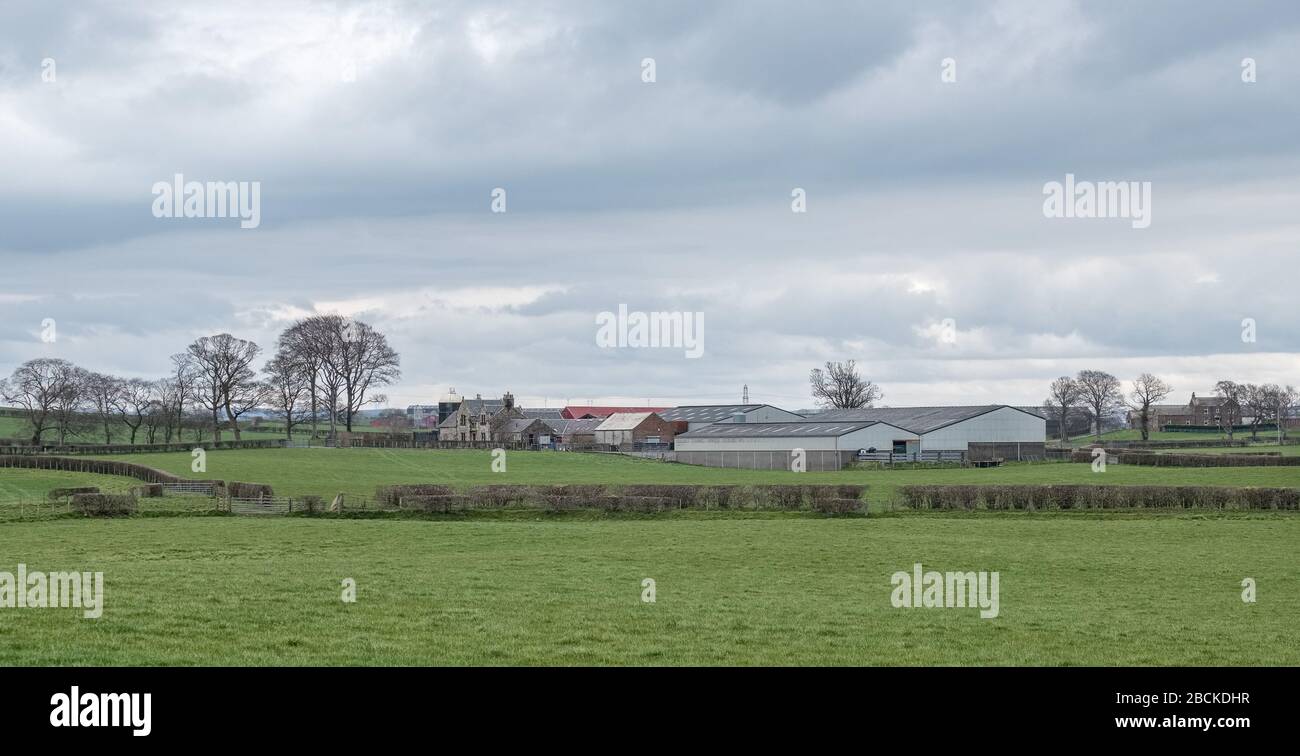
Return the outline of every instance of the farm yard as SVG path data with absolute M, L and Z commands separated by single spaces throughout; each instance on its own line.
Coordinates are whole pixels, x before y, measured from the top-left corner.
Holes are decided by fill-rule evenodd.
M 114 455 L 185 477 L 261 482 L 284 496 L 369 496 L 388 484 L 438 483 L 460 488 L 492 484 L 865 484 L 870 516 L 828 517 L 809 511 L 672 511 L 655 514 L 506 510 L 409 517 L 151 517 L 149 509 L 188 498 L 141 499 L 140 516 L 90 519 L 71 515 L 40 520 L 0 517 L 0 568 L 93 569 L 105 572 L 105 614 L 86 621 L 74 610 L 0 611 L 0 665 L 661 664 L 1068 665 L 1154 664 L 1300 664 L 1293 620 L 1300 615 L 1300 577 L 1295 570 L 1300 513 L 1276 511 L 909 511 L 896 506 L 900 486 L 1056 484 L 1300 487 L 1300 467 L 1173 468 L 1112 465 L 1101 475 L 1080 463 L 1016 463 L 990 469 L 942 468 L 795 473 L 698 467 L 611 455 L 512 451 L 505 472 L 493 472 L 491 452 L 318 448 L 208 451 L 206 473 L 191 473 L 189 453 Z M 920 562 L 928 569 L 1001 572 L 999 617 L 981 620 L 977 611 L 897 609 L 890 604 L 890 575 Z M 46 470 L 0 469 L 0 492 L 30 496 L 79 484 L 124 491 L 139 480 Z M 1241 601 L 1241 580 L 1257 580 L 1259 602 Z M 356 603 L 339 600 L 346 577 L 356 581 Z M 643 579 L 655 580 L 656 602 L 642 602 Z

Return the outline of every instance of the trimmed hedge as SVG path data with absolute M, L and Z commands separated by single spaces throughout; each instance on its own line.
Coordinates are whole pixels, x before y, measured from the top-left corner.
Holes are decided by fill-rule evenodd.
M 1280 454 L 1258 453 L 1222 454 L 1162 454 L 1110 449 L 1107 452 L 1108 462 L 1129 465 L 1167 467 L 1242 467 L 1265 466 L 1300 466 L 1300 456 L 1284 456 Z M 1071 458 L 1073 462 L 1092 462 L 1092 450 L 1074 451 Z
M 392 507 L 397 507 L 403 497 L 412 496 L 447 496 L 455 493 L 450 486 L 438 484 L 411 484 L 407 485 L 392 485 L 377 487 L 375 498 L 378 503 Z
M 134 496 L 128 495 L 106 494 L 89 494 L 73 494 L 71 501 L 72 506 L 83 515 L 90 517 L 129 515 L 136 513 L 136 500 Z
M 540 485 L 481 485 L 458 494 L 449 485 L 391 485 L 378 488 L 376 498 L 380 506 L 421 511 L 458 511 L 469 508 L 480 509 L 515 507 L 539 509 L 554 512 L 580 510 L 651 512 L 669 509 L 726 509 L 741 508 L 795 510 L 808 509 L 830 513 L 862 511 L 861 499 L 866 487 L 861 485 L 769 485 L 746 486 L 732 485 L 704 486 L 673 484 L 632 484 L 620 486 L 592 484 Z
M 30 446 L 30 439 L 14 440 L 0 440 L 0 451 L 7 454 L 23 455 L 46 454 L 77 454 L 96 455 L 153 453 L 190 451 L 197 448 L 208 450 L 256 449 L 283 448 L 286 442 L 282 439 L 265 439 L 236 441 L 175 443 L 137 444 L 43 444 L 39 446 Z
M 858 512 L 863 509 L 863 502 L 859 499 L 852 499 L 845 498 L 841 499 L 821 499 L 815 500 L 812 504 L 812 510 L 826 514 L 849 514 Z
M 100 492 L 99 487 L 70 487 L 68 488 L 59 488 L 51 489 L 47 494 L 47 500 L 56 500 L 69 497 L 78 494 L 96 494 Z
M 472 499 L 465 495 L 450 494 L 438 495 L 417 495 L 402 496 L 399 500 L 398 507 L 403 510 L 426 512 L 441 512 L 464 511 L 470 509 L 472 505 Z
M 130 462 L 69 457 L 28 455 L 0 455 L 0 467 L 54 470 L 131 477 L 150 483 L 177 482 L 186 482 L 186 479 L 161 470 Z
M 1022 485 L 989 486 L 985 485 L 920 485 L 899 487 L 898 496 L 904 506 L 917 509 L 971 510 L 976 509 L 1003 510 L 1151 508 L 1260 510 L 1265 509 L 1300 510 L 1300 489 L 1275 488 L 1180 486 Z

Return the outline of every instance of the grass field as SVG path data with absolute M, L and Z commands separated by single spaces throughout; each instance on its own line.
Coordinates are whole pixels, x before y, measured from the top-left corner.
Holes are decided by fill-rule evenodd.
M 83 619 L 77 609 L 0 609 L 0 665 L 669 664 L 1111 665 L 1116 664 L 1300 664 L 1294 621 L 1300 614 L 1300 517 L 1293 513 L 1123 512 L 967 513 L 883 511 L 893 487 L 907 483 L 1082 483 L 1300 486 L 1300 468 L 1177 469 L 1112 466 L 1098 475 L 1085 463 L 1016 464 L 1001 468 L 789 473 L 702 468 L 603 455 L 515 452 L 507 458 L 507 473 L 492 473 L 487 451 L 291 449 L 209 451 L 207 473 L 191 473 L 189 454 L 130 455 L 132 459 L 185 475 L 271 483 L 280 494 L 372 493 L 375 486 L 391 483 L 857 482 L 869 485 L 874 517 L 826 518 L 807 512 L 676 512 L 658 515 L 495 513 L 460 519 L 393 519 L 193 517 L 0 521 L 0 569 L 104 571 L 106 608 L 100 620 Z M 927 569 L 1000 572 L 1000 616 L 981 620 L 976 609 L 899 609 L 890 604 L 890 576 L 919 562 Z M 128 479 L 0 468 L 0 489 L 39 495 L 49 488 L 78 484 L 131 484 Z M 1260 586 L 1257 604 L 1241 601 L 1241 581 L 1250 576 Z M 357 602 L 340 601 L 343 579 L 356 580 Z M 656 580 L 656 603 L 641 602 L 644 578 Z
M 897 486 L 909 484 L 946 484 L 1082 483 L 1116 485 L 1300 486 L 1300 468 L 1210 468 L 1188 469 L 1111 465 L 1105 473 L 1093 473 L 1088 463 L 1057 463 L 1013 464 L 991 469 L 958 468 L 907 470 L 869 470 L 798 474 L 784 471 L 758 471 L 710 468 L 634 459 L 622 456 L 556 452 L 510 452 L 505 473 L 492 473 L 489 450 L 409 450 L 312 448 L 308 449 L 227 450 L 207 452 L 207 474 L 190 473 L 191 455 L 183 453 L 125 455 L 120 457 L 182 475 L 272 484 L 277 494 L 295 496 L 311 494 L 329 498 L 340 492 L 370 497 L 377 486 L 398 483 L 445 483 L 460 486 L 497 483 L 828 483 L 861 483 L 869 486 L 868 499 L 876 507 L 887 500 Z
M 83 486 L 96 486 L 104 490 L 123 490 L 139 484 L 137 480 L 115 476 L 32 469 L 2 469 L 0 473 L 0 501 L 21 498 L 43 499 L 51 489 Z
M 78 610 L 0 610 L 0 665 L 413 664 L 955 664 L 959 665 L 1300 664 L 1294 621 L 1300 611 L 1295 561 L 1300 519 L 1281 515 L 1115 517 L 994 515 L 972 516 L 907 515 L 845 520 L 780 517 L 607 521 L 447 522 L 304 519 L 184 518 L 1 524 L 0 566 L 23 560 L 32 569 L 93 569 L 105 572 L 105 611 L 100 620 L 82 619 Z M 890 575 L 919 561 L 929 568 L 1000 571 L 1000 615 L 985 621 L 972 609 L 894 609 L 890 603 Z M 1242 603 L 1239 583 L 1249 575 L 1261 586 L 1258 604 Z M 357 603 L 340 602 L 342 579 L 356 580 Z M 656 603 L 641 602 L 642 579 L 656 580 Z

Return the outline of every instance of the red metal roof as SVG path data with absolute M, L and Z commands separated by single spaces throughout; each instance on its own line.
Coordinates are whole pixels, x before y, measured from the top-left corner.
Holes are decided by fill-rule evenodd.
M 591 406 L 571 405 L 564 408 L 561 414 L 564 419 L 580 419 L 587 417 L 604 418 L 617 413 L 658 412 L 670 409 L 670 407 L 629 407 L 607 406 Z

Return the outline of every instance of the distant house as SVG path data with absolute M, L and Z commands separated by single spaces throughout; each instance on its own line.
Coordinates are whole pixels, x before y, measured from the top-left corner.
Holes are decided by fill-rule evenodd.
M 1217 396 L 1198 397 L 1194 392 L 1188 404 L 1181 405 L 1171 404 L 1153 405 L 1149 408 L 1148 421 L 1148 430 L 1157 431 L 1170 426 L 1206 426 L 1221 427 L 1225 424 L 1242 425 L 1241 409 L 1236 400 Z M 1127 417 L 1129 428 L 1141 429 L 1141 412 L 1134 410 L 1130 410 Z
M 501 442 L 506 440 L 502 429 L 509 420 L 523 418 L 523 412 L 514 405 L 514 396 L 508 392 L 499 400 L 483 399 L 480 394 L 473 399 L 464 399 L 455 410 L 438 427 L 440 440 L 458 442 Z
M 1235 399 L 1215 396 L 1198 397 L 1193 392 L 1188 408 L 1192 417 L 1190 425 L 1240 425 L 1242 421 L 1241 407 Z
M 594 441 L 597 446 L 620 447 L 628 447 L 639 444 L 670 444 L 674 436 L 673 425 L 653 412 L 640 412 L 638 413 L 616 413 L 606 418 L 594 431 Z
M 1180 405 L 1161 404 L 1148 407 L 1147 431 L 1157 431 L 1167 425 L 1192 425 L 1194 417 L 1189 405 Z M 1129 428 L 1140 430 L 1142 425 L 1141 414 L 1139 410 L 1130 409 L 1127 416 Z

